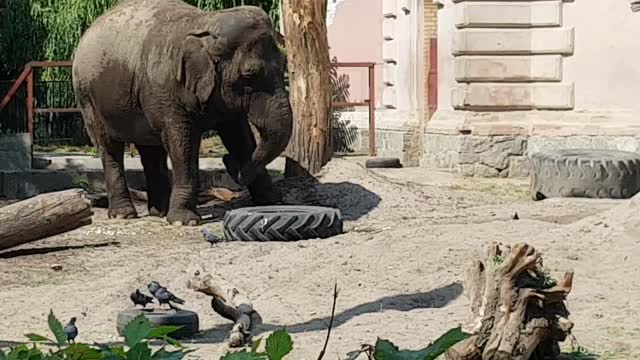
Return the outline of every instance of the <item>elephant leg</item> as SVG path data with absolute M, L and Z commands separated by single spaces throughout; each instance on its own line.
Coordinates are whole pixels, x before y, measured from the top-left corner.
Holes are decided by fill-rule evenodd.
M 154 216 L 162 217 L 166 216 L 169 209 L 169 205 L 171 193 L 171 185 L 169 176 L 169 172 L 167 164 L 167 153 L 162 146 L 136 146 L 140 154 L 146 180 L 147 187 L 149 215 Z
M 124 168 L 124 143 L 111 140 L 103 144 L 100 149 L 104 173 L 105 180 L 109 197 L 109 207 L 108 214 L 109 218 L 122 218 L 127 219 L 137 217 L 137 213 L 135 208 L 132 203 L 125 177 Z
M 200 216 L 196 213 L 197 201 L 197 193 L 199 178 L 199 161 L 200 133 L 191 120 L 178 115 L 166 122 L 167 126 L 162 133 L 162 139 L 169 154 L 172 165 L 173 184 L 167 216 L 167 220 L 170 224 L 195 226 L 200 223 Z
M 227 120 L 225 125 L 218 130 L 221 139 L 229 154 L 223 157 L 223 162 L 229 174 L 237 183 L 237 176 L 239 169 L 242 169 L 251 159 L 253 153 L 256 148 L 256 142 L 247 120 L 241 119 Z M 254 181 L 247 186 L 253 200 L 256 205 L 271 205 L 281 202 L 281 194 L 273 186 L 272 180 L 265 167 L 256 170 L 257 174 Z

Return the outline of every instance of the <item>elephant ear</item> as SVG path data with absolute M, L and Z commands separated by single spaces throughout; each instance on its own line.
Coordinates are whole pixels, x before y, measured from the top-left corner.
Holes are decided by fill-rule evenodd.
M 203 103 L 208 100 L 216 84 L 216 66 L 222 57 L 225 46 L 224 39 L 216 36 L 205 30 L 188 33 L 182 43 L 178 59 L 177 81 L 183 84 L 187 90 L 191 92 Z

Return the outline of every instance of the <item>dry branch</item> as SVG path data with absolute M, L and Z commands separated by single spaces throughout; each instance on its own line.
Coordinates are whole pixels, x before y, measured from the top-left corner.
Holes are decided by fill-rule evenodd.
M 574 325 L 568 319 L 568 313 L 564 301 L 571 290 L 573 276 L 572 272 L 565 274 L 564 278 L 554 286 L 550 286 L 548 276 L 543 272 L 541 255 L 532 246 L 523 243 L 515 245 L 512 249 L 495 244 L 489 247 L 484 261 L 475 260 L 466 272 L 465 289 L 471 303 L 471 320 L 464 330 L 474 335 L 466 340 L 455 345 L 446 354 L 447 360 L 500 360 L 505 359 L 526 360 L 556 359 L 559 354 L 559 342 L 564 341 Z
M 223 317 L 234 322 L 234 326 L 230 332 L 229 341 L 229 347 L 241 347 L 251 342 L 251 332 L 255 326 L 261 324 L 262 320 L 260 316 L 253 308 L 252 302 L 246 297 L 241 294 L 238 289 L 219 277 L 209 274 L 202 266 L 197 266 L 190 271 L 191 277 L 187 283 L 188 287 L 194 290 L 212 297 L 211 304 L 214 311 Z
M 82 226 L 91 224 L 93 212 L 85 191 L 81 189 L 73 189 L 63 191 L 44 194 L 0 208 L 0 251 L 16 246 L 73 230 Z

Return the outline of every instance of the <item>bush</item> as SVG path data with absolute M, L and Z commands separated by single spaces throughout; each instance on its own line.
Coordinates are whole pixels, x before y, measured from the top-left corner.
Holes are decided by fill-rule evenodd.
M 51 311 L 48 317 L 48 326 L 55 340 L 33 333 L 25 335 L 33 344 L 32 348 L 26 345 L 19 345 L 9 349 L 8 354 L 0 350 L 0 360 L 180 360 L 195 350 L 187 349 L 169 335 L 181 327 L 175 326 L 154 326 L 144 315 L 140 315 L 129 322 L 125 327 L 124 336 L 126 346 L 114 347 L 98 344 L 91 345 L 80 343 L 69 344 L 62 324 Z M 433 360 L 445 352 L 453 345 L 469 336 L 458 327 L 450 330 L 422 350 L 401 350 L 390 341 L 379 338 L 374 346 L 364 345 L 361 350 L 355 351 L 348 354 L 348 359 L 354 359 L 364 352 L 369 359 L 382 360 Z M 267 337 L 263 350 L 259 351 L 262 342 L 261 338 L 257 339 L 250 350 L 246 349 L 234 352 L 229 352 L 219 359 L 224 360 L 283 360 L 293 349 L 293 341 L 285 328 L 274 332 Z M 149 340 L 162 340 L 164 343 L 162 347 L 153 353 L 149 345 Z M 49 350 L 47 354 L 35 344 L 46 342 L 54 345 L 54 350 Z M 167 344 L 178 350 L 171 351 L 167 350 Z
M 51 310 L 48 319 L 48 326 L 55 340 L 34 333 L 26 334 L 27 338 L 34 343 L 32 347 L 25 345 L 19 345 L 9 349 L 9 353 L 0 352 L 0 360 L 129 360 L 180 360 L 187 354 L 194 351 L 185 349 L 180 343 L 168 336 L 180 328 L 175 326 L 165 326 L 157 327 L 150 323 L 146 317 L 140 315 L 129 322 L 125 329 L 125 339 L 126 347 L 111 347 L 99 344 L 91 345 L 80 343 L 69 344 L 62 324 L 55 316 Z M 163 340 L 166 344 L 152 354 L 148 341 L 154 339 Z M 37 347 L 35 343 L 42 343 L 47 342 L 54 345 L 55 350 L 50 350 L 46 353 Z M 165 348 L 168 344 L 178 349 L 174 351 L 169 351 Z

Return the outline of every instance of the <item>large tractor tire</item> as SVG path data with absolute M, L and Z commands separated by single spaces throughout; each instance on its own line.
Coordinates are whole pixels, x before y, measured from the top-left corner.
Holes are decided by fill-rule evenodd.
M 565 149 L 535 153 L 530 156 L 531 192 L 533 200 L 539 200 L 555 197 L 572 197 L 595 198 L 624 199 L 630 198 L 640 191 L 640 154 L 630 152 L 611 150 L 583 149 Z
M 223 225 L 226 241 L 293 241 L 320 238 L 326 238 L 341 234 L 343 230 L 343 222 L 340 210 L 326 207 L 306 206 L 262 206 L 242 208 L 230 211 L 225 214 Z

